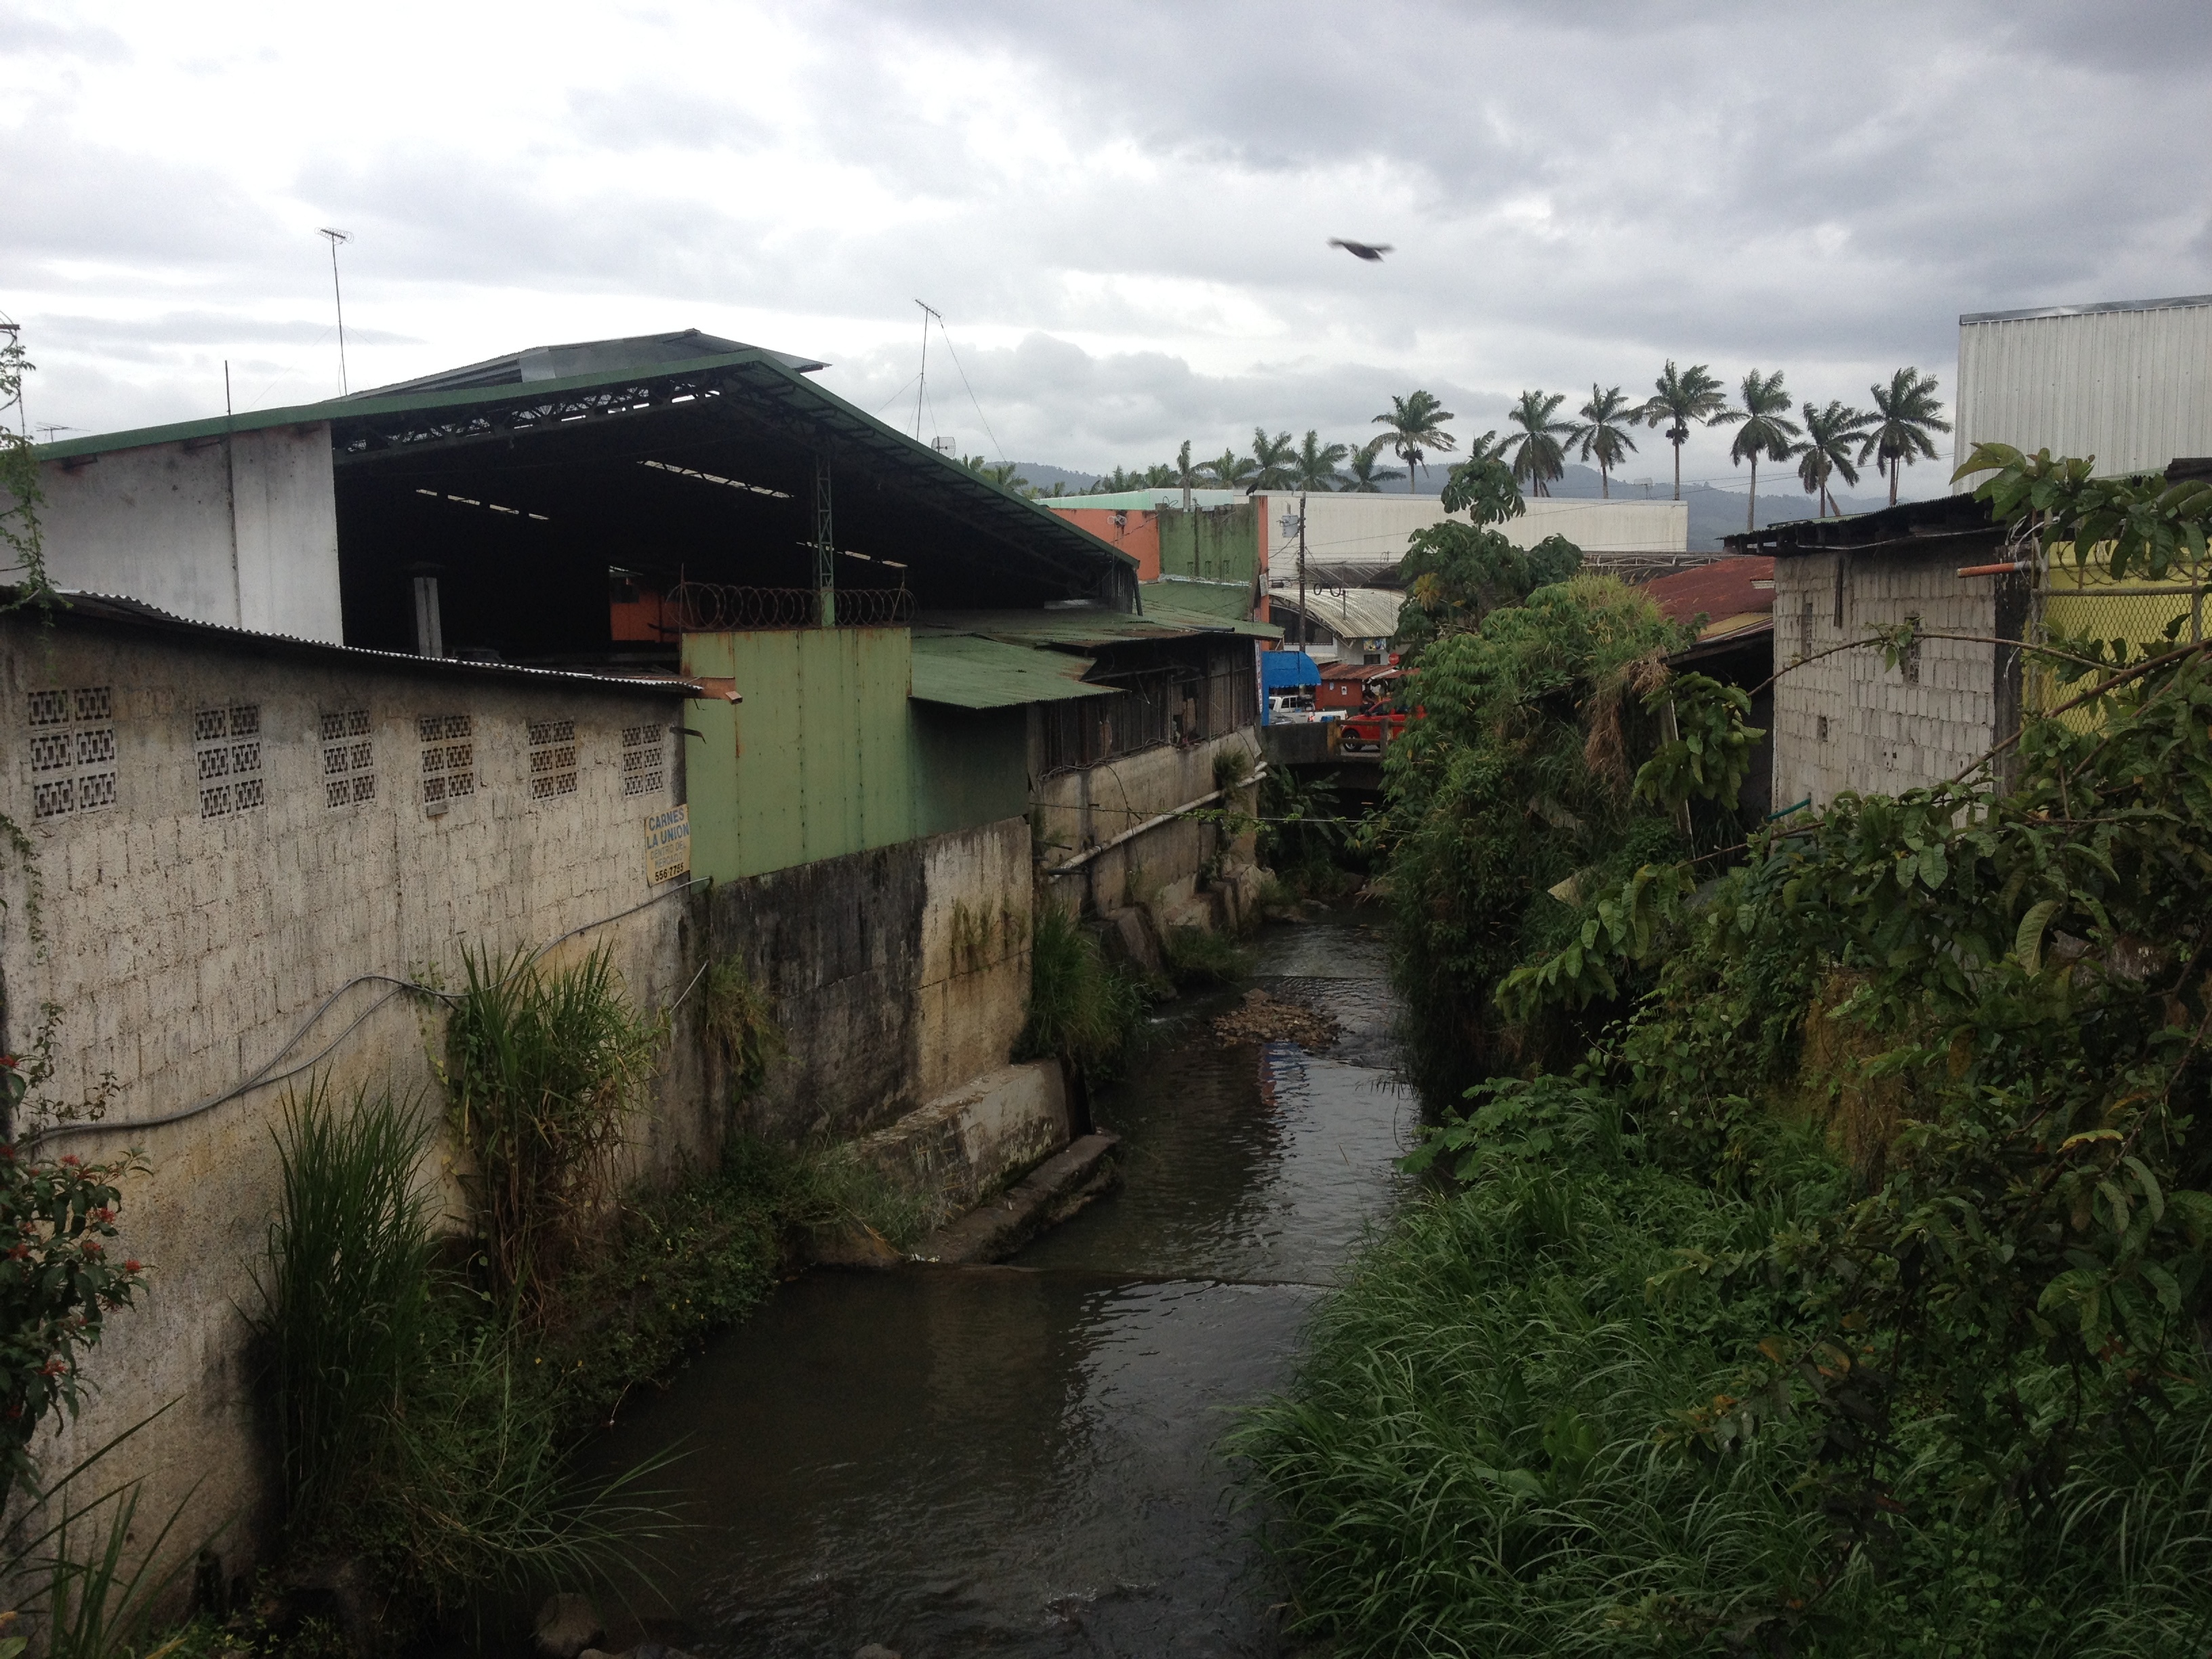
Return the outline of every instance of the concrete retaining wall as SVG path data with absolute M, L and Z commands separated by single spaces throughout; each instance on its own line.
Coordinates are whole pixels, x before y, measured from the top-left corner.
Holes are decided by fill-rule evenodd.
M 1174 811 L 1213 792 L 1216 756 L 1239 748 L 1259 763 L 1259 732 L 1256 727 L 1186 746 L 1164 745 L 1047 778 L 1038 786 L 1037 837 L 1048 871 L 1087 848 L 1098 847 L 1153 817 Z M 1218 823 L 1200 818 L 1182 818 L 1162 824 L 1097 854 L 1077 870 L 1049 879 L 1055 899 L 1103 914 L 1133 904 L 1169 911 L 1192 900 L 1203 870 L 1223 854 Z M 1231 852 L 1231 861 L 1250 864 L 1253 856 L 1249 832 Z
M 198 1483 L 177 1536 L 197 1540 L 234 1516 L 225 1555 L 253 1553 L 266 1465 L 257 1437 L 245 1353 L 254 1279 L 280 1190 L 276 1140 L 287 1088 L 277 1078 L 177 1123 L 137 1127 L 235 1088 L 262 1067 L 279 1075 L 328 1050 L 318 1069 L 335 1091 L 390 1089 L 431 1103 L 442 1018 L 434 1004 L 362 975 L 459 982 L 465 945 L 504 954 L 587 929 L 556 948 L 556 961 L 605 943 L 639 1005 L 665 1008 L 684 990 L 689 921 L 680 884 L 648 882 L 642 820 L 681 798 L 672 767 L 624 771 L 625 732 L 644 728 L 664 755 L 682 705 L 674 696 L 310 648 L 289 657 L 204 634 L 171 640 L 17 616 L 0 623 L 0 723 L 13 763 L 0 776 L 0 808 L 31 835 L 39 936 L 22 869 L 8 870 L 9 908 L 0 919 L 1 1042 L 18 1054 L 33 1041 L 46 1004 L 60 1010 L 50 1099 L 101 1102 L 99 1126 L 40 1149 L 100 1159 L 141 1147 L 151 1172 L 125 1184 L 123 1245 L 153 1264 L 150 1296 L 112 1322 L 87 1371 L 95 1386 L 84 1414 L 35 1448 L 54 1469 L 173 1401 L 177 1403 L 131 1443 L 131 1470 L 148 1474 L 143 1513 L 163 1516 Z M 702 1087 L 686 1006 L 653 1106 L 634 1127 L 635 1168 L 665 1169 L 712 1147 L 720 1127 Z M 532 722 L 568 722 L 573 762 L 559 793 L 533 794 Z M 434 749 L 447 799 L 426 803 L 424 753 Z M 469 727 L 425 744 L 420 720 L 459 719 Z

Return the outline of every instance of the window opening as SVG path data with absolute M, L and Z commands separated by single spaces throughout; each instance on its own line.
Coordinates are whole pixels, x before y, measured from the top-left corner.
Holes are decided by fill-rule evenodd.
M 659 792 L 665 787 L 665 729 L 657 724 L 624 727 L 622 736 L 623 792 L 625 798 Z
M 532 799 L 544 799 L 577 793 L 578 774 L 574 721 L 571 720 L 531 721 L 527 726 L 529 793 Z
M 194 714 L 193 734 L 201 817 L 212 818 L 259 808 L 265 801 L 259 705 L 234 705 L 200 710 Z
M 101 686 L 30 692 L 27 705 L 30 777 L 33 787 L 33 818 L 41 821 L 113 806 L 117 790 L 116 738 L 110 687 Z
M 417 718 L 418 737 L 422 744 L 421 760 L 422 801 L 433 812 L 442 811 L 451 800 L 473 795 L 475 786 L 472 715 L 455 714 Z
M 374 800 L 376 793 L 369 714 L 365 708 L 321 715 L 319 724 L 327 806 L 333 809 Z

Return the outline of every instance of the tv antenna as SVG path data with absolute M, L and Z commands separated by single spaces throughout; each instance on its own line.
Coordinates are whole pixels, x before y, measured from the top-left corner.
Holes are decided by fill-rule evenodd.
M 333 228 L 319 228 L 316 233 L 330 241 L 339 355 L 341 366 L 341 388 L 343 396 L 349 391 L 346 365 L 343 313 L 342 290 L 340 287 L 337 252 L 340 245 L 352 240 L 351 234 Z
M 917 441 L 921 440 L 923 416 L 923 400 L 926 391 L 927 341 L 930 322 L 933 319 L 942 326 L 942 314 L 917 298 L 915 302 L 924 313 L 922 326 L 921 366 L 917 388 L 917 400 L 915 434 Z

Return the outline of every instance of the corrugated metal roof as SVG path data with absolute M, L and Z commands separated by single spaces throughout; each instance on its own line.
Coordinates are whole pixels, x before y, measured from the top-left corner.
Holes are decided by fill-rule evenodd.
M 1771 617 L 1773 607 L 1771 556 L 1742 556 L 1720 558 L 1691 569 L 1663 575 L 1642 584 L 1640 589 L 1671 622 L 1686 623 L 1700 612 L 1708 617 L 1707 635 L 1721 630 L 1722 619 L 1737 619 L 1762 612 Z M 1769 585 L 1764 590 L 1753 585 L 1762 580 Z
M 2096 302 L 1960 314 L 1960 325 L 2109 313 L 2137 312 L 2212 306 L 2212 295 L 2136 301 Z
M 1084 683 L 1081 677 L 1095 665 L 1091 658 L 966 635 L 917 635 L 913 642 L 912 697 L 919 701 L 975 709 L 1014 707 L 1032 703 L 1115 695 L 1116 687 Z
M 1158 601 L 1149 584 L 1144 592 L 1145 614 L 1139 615 L 1091 605 L 1037 610 L 923 611 L 915 619 L 914 632 L 917 643 L 928 635 L 960 634 L 1006 641 L 1024 646 L 1097 647 L 1133 641 L 1182 637 L 1204 633 L 1239 635 L 1261 638 L 1280 638 L 1280 629 L 1244 619 L 1218 617 Z
M 747 348 L 684 362 L 658 362 L 636 368 L 599 368 L 551 380 L 471 385 L 447 390 L 402 390 L 93 436 L 35 447 L 35 458 L 44 462 L 285 426 L 329 423 L 337 465 L 362 465 L 423 441 L 478 441 L 509 444 L 539 430 L 574 430 L 570 417 L 596 420 L 697 407 L 710 416 L 714 398 L 737 400 L 838 447 L 902 487 L 927 491 L 933 507 L 1072 577 L 1073 590 L 1133 594 L 1136 559 L 1038 502 L 991 482 L 832 393 L 793 368 L 788 356 Z M 507 360 L 495 359 L 473 368 L 489 371 Z M 689 333 L 640 338 L 692 339 Z
M 1390 589 L 1358 587 L 1322 591 L 1309 586 L 1306 594 L 1305 614 L 1313 623 L 1340 638 L 1387 638 L 1398 633 L 1398 620 L 1406 599 L 1404 592 Z M 1298 610 L 1296 583 L 1285 586 L 1279 580 L 1268 589 L 1270 606 L 1295 615 Z
M 1155 583 L 1140 584 L 1140 604 L 1149 614 L 1155 603 L 1179 611 L 1195 612 L 1230 621 L 1247 620 L 1253 607 L 1253 585 L 1243 581 L 1226 582 L 1164 574 Z
M 1097 509 L 1151 510 L 1165 506 L 1181 509 L 1184 492 L 1173 487 L 1040 498 L 1046 507 Z M 1194 489 L 1190 493 L 1194 507 L 1206 507 L 1243 504 L 1250 498 L 1245 490 Z
M 703 689 L 694 680 L 658 674 L 610 674 L 449 658 L 432 658 L 307 639 L 294 635 L 244 629 L 186 618 L 128 597 L 58 589 L 52 619 L 57 625 L 95 625 L 177 635 L 252 655 L 307 657 L 329 663 L 350 663 L 434 678 L 520 681 L 547 689 L 580 689 L 683 697 L 700 696 Z M 36 625 L 36 611 L 15 613 Z M 12 598 L 21 590 L 0 588 Z
M 422 392 L 523 385 L 583 375 L 635 373 L 717 356 L 757 351 L 801 374 L 828 368 L 823 361 L 771 350 L 691 329 L 673 332 L 529 348 L 476 363 L 351 394 L 338 402 L 359 402 Z

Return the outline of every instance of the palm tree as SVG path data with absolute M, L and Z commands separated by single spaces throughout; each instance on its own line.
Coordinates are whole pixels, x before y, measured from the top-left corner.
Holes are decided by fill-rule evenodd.
M 1201 464 L 1197 471 L 1215 481 L 1220 487 L 1227 489 L 1244 489 L 1249 494 L 1258 472 L 1258 465 L 1252 458 L 1238 456 L 1232 447 L 1225 450 L 1221 456 Z
M 1560 438 L 1569 436 L 1576 430 L 1571 423 L 1553 419 L 1565 394 L 1547 394 L 1540 391 L 1522 391 L 1518 404 L 1508 413 L 1509 425 L 1520 429 L 1511 433 L 1500 450 L 1501 459 L 1510 451 L 1514 477 L 1530 484 L 1533 495 L 1549 496 L 1548 482 L 1563 475 L 1565 460 Z
M 1612 467 L 1621 464 L 1638 447 L 1624 428 L 1639 418 L 1637 410 L 1624 408 L 1625 399 L 1620 386 L 1601 392 L 1594 382 L 1591 399 L 1577 411 L 1583 424 L 1574 427 L 1565 440 L 1569 449 L 1577 451 L 1583 460 L 1596 459 L 1601 471 L 1601 497 L 1609 498 L 1609 473 Z
M 1382 434 L 1366 444 L 1352 449 L 1346 461 L 1347 481 L 1344 487 L 1348 493 L 1379 493 L 1381 485 L 1403 475 L 1398 469 L 1376 466 L 1380 452 L 1391 441 L 1389 434 Z
M 1263 428 L 1255 427 L 1253 456 L 1256 470 L 1251 483 L 1255 489 L 1273 489 L 1291 488 L 1296 480 L 1295 452 L 1289 431 L 1281 432 L 1271 439 Z
M 1177 484 L 1178 475 L 1176 468 L 1170 463 L 1157 463 L 1147 468 L 1140 478 L 1133 474 L 1133 481 L 1139 487 L 1156 489 L 1173 488 Z
M 1193 491 L 1198 485 L 1202 476 L 1200 467 L 1193 464 L 1191 441 L 1187 439 L 1182 442 L 1174 464 L 1170 483 L 1182 491 L 1182 511 L 1190 513 L 1194 507 Z
M 1664 424 L 1668 439 L 1674 447 L 1674 500 L 1680 500 L 1680 451 L 1692 425 L 1708 422 L 1725 409 L 1723 389 L 1705 364 L 1695 364 L 1680 372 L 1670 359 L 1655 382 L 1655 394 L 1644 404 L 1638 417 L 1656 429 Z
M 1325 492 L 1335 489 L 1341 479 L 1338 468 L 1350 453 L 1350 446 L 1336 442 L 1322 445 L 1316 430 L 1309 429 L 1293 460 L 1291 486 L 1303 491 Z
M 1730 449 L 1731 462 L 1740 465 L 1747 459 L 1751 465 L 1751 490 L 1747 505 L 1747 533 L 1754 529 L 1758 462 L 1762 453 L 1777 461 L 1785 460 L 1797 452 L 1794 441 L 1802 429 L 1784 415 L 1790 402 L 1781 370 L 1763 377 L 1755 368 L 1747 373 L 1740 386 L 1741 410 L 1729 410 L 1708 417 L 1708 424 L 1741 424 Z
M 980 469 L 981 474 L 991 482 L 1003 488 L 1018 491 L 1028 489 L 1030 482 L 1024 477 L 1017 476 L 1017 465 L 1012 463 L 1004 463 L 995 465 L 987 465 Z
M 1936 400 L 1937 381 L 1932 377 L 1923 378 L 1917 368 L 1907 367 L 1896 371 L 1888 387 L 1870 386 L 1876 412 L 1868 419 L 1871 429 L 1863 434 L 1858 461 L 1862 466 L 1870 454 L 1876 458 L 1878 469 L 1888 475 L 1890 506 L 1898 501 L 1900 469 L 1921 459 L 1935 459 L 1937 455 L 1928 432 L 1951 433 L 1952 424 L 1940 417 L 1941 403 Z
M 1412 492 L 1425 455 L 1430 453 L 1449 453 L 1457 446 L 1454 435 L 1443 429 L 1443 422 L 1456 418 L 1454 413 L 1443 408 L 1439 400 L 1425 390 L 1417 390 L 1404 397 L 1393 396 L 1391 410 L 1373 418 L 1373 422 L 1390 428 L 1384 439 L 1407 466 L 1408 493 Z
M 1850 452 L 1861 440 L 1863 430 L 1875 417 L 1832 399 L 1824 410 L 1808 401 L 1801 408 L 1807 437 L 1798 450 L 1798 475 L 1807 493 L 1816 493 L 1820 501 L 1819 516 L 1825 518 L 1835 506 L 1828 486 L 1831 477 L 1840 477 L 1846 485 L 1856 485 L 1859 478 Z

